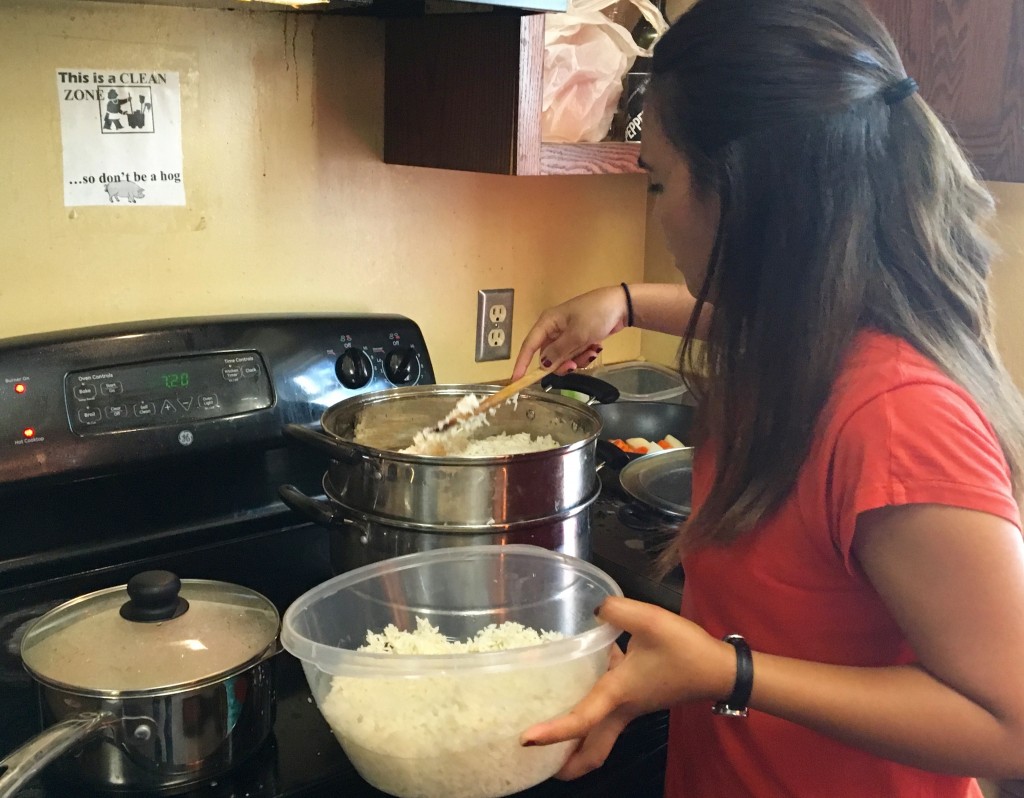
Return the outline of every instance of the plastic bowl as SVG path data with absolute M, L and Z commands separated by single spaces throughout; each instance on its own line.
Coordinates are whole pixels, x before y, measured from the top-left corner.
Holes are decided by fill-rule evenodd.
M 573 749 L 574 742 L 523 748 L 517 738 L 529 725 L 560 715 L 576 704 L 607 669 L 609 649 L 621 631 L 596 619 L 593 612 L 605 597 L 623 595 L 617 584 L 601 570 L 580 559 L 529 545 L 489 545 L 446 548 L 398 557 L 359 568 L 325 582 L 298 598 L 283 615 L 281 639 L 285 649 L 301 660 L 314 699 L 354 767 L 374 787 L 401 798 L 494 798 L 527 789 L 557 773 Z M 561 632 L 564 638 L 536 645 L 493 652 L 404 655 L 359 651 L 369 632 L 380 633 L 391 623 L 403 631 L 414 631 L 421 617 L 451 640 L 467 640 L 489 625 L 512 621 L 539 631 Z
M 653 363 L 638 361 L 631 361 L 605 366 L 594 370 L 593 376 L 614 385 L 620 392 L 619 401 L 658 401 L 681 404 L 689 391 L 678 371 Z

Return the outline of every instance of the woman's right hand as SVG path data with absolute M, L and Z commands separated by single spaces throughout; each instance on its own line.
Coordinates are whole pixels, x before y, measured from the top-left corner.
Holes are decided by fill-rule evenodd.
M 604 339 L 626 327 L 627 309 L 625 293 L 621 286 L 607 286 L 590 291 L 544 311 L 525 337 L 515 364 L 512 379 L 517 379 L 526 373 L 534 357 L 538 353 L 542 365 L 549 363 L 561 364 L 555 371 L 561 374 L 590 364 L 601 350 Z

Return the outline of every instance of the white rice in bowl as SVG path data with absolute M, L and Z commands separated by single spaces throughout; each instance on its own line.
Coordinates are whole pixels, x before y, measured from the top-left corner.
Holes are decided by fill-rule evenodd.
M 498 670 L 466 670 L 436 671 L 416 676 L 334 677 L 320 708 L 353 765 L 368 783 L 399 798 L 494 798 L 518 792 L 540 783 L 558 771 L 573 749 L 575 742 L 523 748 L 518 736 L 531 725 L 565 713 L 584 696 L 607 667 L 607 650 L 602 649 L 580 658 Z M 539 644 L 562 637 L 512 623 L 488 626 L 470 641 L 448 641 L 424 619 L 418 619 L 416 632 L 400 632 L 391 625 L 380 633 L 368 632 L 365 650 L 401 654 L 444 654 L 503 650 Z

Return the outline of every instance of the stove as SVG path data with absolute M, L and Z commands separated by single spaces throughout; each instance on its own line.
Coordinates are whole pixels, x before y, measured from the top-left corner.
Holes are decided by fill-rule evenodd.
M 670 518 L 650 506 L 636 500 L 621 487 L 616 470 L 606 466 L 600 470 L 601 492 L 591 510 L 591 551 L 589 559 L 617 581 L 626 596 L 658 605 L 673 612 L 679 612 L 684 573 L 678 564 L 665 575 L 658 574 L 657 559 L 676 533 L 679 520 Z
M 125 583 L 135 573 L 160 567 L 186 578 L 215 579 L 244 585 L 265 594 L 282 612 L 296 597 L 332 576 L 327 530 L 299 518 L 278 499 L 278 486 L 291 483 L 310 496 L 322 496 L 324 455 L 286 442 L 280 430 L 286 423 L 315 424 L 325 408 L 360 392 L 436 381 L 426 345 L 417 324 L 401 316 L 336 314 L 179 319 L 91 328 L 0 341 L 0 719 L 0 758 L 41 731 L 37 686 L 20 664 L 19 643 L 31 621 L 63 601 L 97 589 Z M 170 792 L 132 794 L 139 796 L 183 795 L 192 798 L 263 798 L 384 795 L 358 777 L 314 704 L 298 662 L 285 652 L 274 660 L 278 704 L 273 732 L 258 752 L 223 776 Z M 592 507 L 592 560 L 620 582 L 626 594 L 678 610 L 681 576 L 651 577 L 652 556 L 664 526 L 638 530 L 627 525 L 630 503 L 602 476 L 606 488 Z M 536 798 L 661 795 L 667 726 L 664 712 L 639 718 L 624 732 L 604 767 L 573 783 L 550 780 L 520 795 Z M 18 793 L 26 798 L 109 798 L 117 793 L 91 791 L 51 766 Z

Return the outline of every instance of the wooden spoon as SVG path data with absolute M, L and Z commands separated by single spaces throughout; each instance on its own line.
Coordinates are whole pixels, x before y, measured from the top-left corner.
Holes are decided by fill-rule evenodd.
M 491 395 L 482 400 L 478 406 L 465 413 L 456 416 L 446 421 L 439 421 L 435 428 L 439 432 L 443 432 L 475 415 L 479 415 L 499 406 L 508 399 L 528 387 L 539 381 L 558 367 L 553 365 L 548 367 L 541 367 L 529 372 L 517 380 L 510 383 Z

